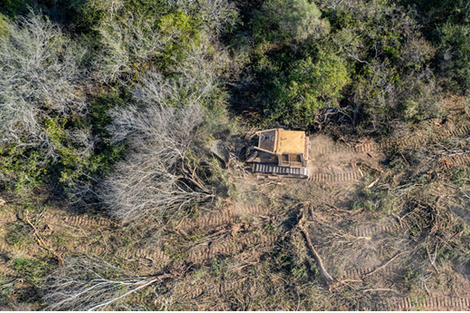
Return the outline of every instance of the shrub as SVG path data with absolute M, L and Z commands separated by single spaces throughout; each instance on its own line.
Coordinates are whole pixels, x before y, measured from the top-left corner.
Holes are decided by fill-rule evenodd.
M 325 20 L 320 20 L 321 12 L 314 3 L 307 0 L 268 0 L 263 5 L 261 15 L 258 15 L 257 19 L 254 23 L 255 33 L 255 39 L 260 42 L 266 39 L 277 41 L 291 40 L 302 41 L 311 36 L 318 37 L 329 32 L 329 23 Z
M 448 83 L 448 87 L 457 92 L 464 93 L 470 89 L 470 26 L 447 23 L 437 28 L 437 33 L 439 37 L 439 67 L 443 75 L 450 79 Z
M 59 27 L 40 15 L 32 12 L 26 17 L 20 17 L 17 23 L 6 21 L 4 32 L 0 34 L 0 64 L 3 76 L 0 82 L 0 143 L 4 144 L 0 151 L 2 158 L 0 165 L 3 174 L 0 178 L 14 184 L 19 189 L 39 183 L 43 175 L 57 162 L 70 163 L 73 158 L 81 158 L 89 156 L 92 151 L 93 143 L 86 129 L 76 124 L 77 120 L 81 119 L 87 106 L 85 99 L 86 73 L 82 66 L 86 50 L 66 36 Z M 73 125 L 78 127 L 70 127 L 65 125 Z
M 285 125 L 291 125 L 309 127 L 313 122 L 315 114 L 322 108 L 337 105 L 341 96 L 340 92 L 350 81 L 347 69 L 339 57 L 333 54 L 320 53 L 318 56 L 318 61 L 314 64 L 311 58 L 297 61 L 292 65 L 292 69 L 290 75 L 286 77 L 281 76 L 279 79 L 274 79 L 274 88 L 267 91 L 269 102 L 266 106 L 272 119 L 281 119 Z

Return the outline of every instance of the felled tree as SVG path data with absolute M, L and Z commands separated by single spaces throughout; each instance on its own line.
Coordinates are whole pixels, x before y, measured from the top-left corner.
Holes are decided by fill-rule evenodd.
M 146 287 L 159 282 L 162 278 L 158 275 L 143 277 L 115 266 L 98 257 L 94 256 L 83 255 L 69 258 L 65 260 L 65 265 L 61 266 L 48 277 L 42 287 L 44 295 L 44 301 L 46 305 L 45 310 L 69 311 L 73 310 L 78 311 L 83 311 L 104 310 L 123 301 L 132 294 Z

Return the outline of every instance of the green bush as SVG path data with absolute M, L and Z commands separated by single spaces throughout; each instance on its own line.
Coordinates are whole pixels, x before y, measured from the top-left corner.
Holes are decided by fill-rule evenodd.
M 341 97 L 341 91 L 350 81 L 347 69 L 340 57 L 333 54 L 320 53 L 317 57 L 319 59 L 314 63 L 310 57 L 298 61 L 293 63 L 290 74 L 286 77 L 281 74 L 279 78 L 274 79 L 272 88 L 266 88 L 266 110 L 269 114 L 271 119 L 279 120 L 286 125 L 309 127 L 313 122 L 315 114 L 322 108 L 330 106 L 337 106 Z
M 447 86 L 455 92 L 464 93 L 470 90 L 470 26 L 454 24 L 449 22 L 437 28 L 437 34 L 439 38 L 439 67 L 443 75 L 448 78 Z
M 314 3 L 307 0 L 267 0 L 262 7 L 262 11 L 257 14 L 256 18 L 253 22 L 254 32 L 254 37 L 257 42 L 262 42 L 266 40 L 280 42 L 287 42 L 291 40 L 301 41 L 306 40 L 309 36 L 319 37 L 329 32 L 329 25 L 327 20 L 322 20 L 320 11 Z
M 50 272 L 53 268 L 54 264 L 52 260 L 39 260 L 23 258 L 15 258 L 12 262 L 15 269 L 26 281 L 36 286 L 38 286 L 43 282 L 45 278 Z

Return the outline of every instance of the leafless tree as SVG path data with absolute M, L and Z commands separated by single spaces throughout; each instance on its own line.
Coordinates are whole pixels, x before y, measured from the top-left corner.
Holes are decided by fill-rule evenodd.
M 26 17 L 20 17 L 17 22 L 4 22 L 4 29 L 0 35 L 0 141 L 5 143 L 13 141 L 19 145 L 40 146 L 49 150 L 49 156 L 56 157 L 50 138 L 42 123 L 52 113 L 66 118 L 71 112 L 80 113 L 86 106 L 84 92 L 84 71 L 81 65 L 86 50 L 68 38 L 59 27 L 40 15 L 32 12 Z
M 113 138 L 113 143 L 126 143 L 129 149 L 125 160 L 116 165 L 114 173 L 109 176 L 102 185 L 101 197 L 109 207 L 112 215 L 126 222 L 138 222 L 150 217 L 163 224 L 193 204 L 213 197 L 212 192 L 197 175 L 197 169 L 190 165 L 187 158 L 187 152 L 194 135 L 194 131 L 204 120 L 204 104 L 211 100 L 212 95 L 223 80 L 224 71 L 230 66 L 231 59 L 223 48 L 219 47 L 209 33 L 202 31 L 198 41 L 190 43 L 183 52 L 183 58 L 170 67 L 172 74 L 171 79 L 153 70 L 140 74 L 135 86 L 132 90 L 134 105 L 114 110 L 110 113 L 114 121 L 109 128 Z
M 187 151 L 193 137 L 193 131 L 203 120 L 204 115 L 199 103 L 207 88 L 197 89 L 198 85 L 185 80 L 173 81 L 163 78 L 159 73 L 151 72 L 143 76 L 138 86 L 133 90 L 134 100 L 140 104 L 111 111 L 114 123 L 109 127 L 114 143 L 127 143 L 129 152 L 125 160 L 116 165 L 114 173 L 109 176 L 103 184 L 102 199 L 110 208 L 112 215 L 126 222 L 142 220 L 149 216 L 155 217 L 161 222 L 166 221 L 193 203 L 207 199 L 212 195 L 195 173 L 195 169 L 188 167 L 185 161 Z
M 227 26 L 232 26 L 236 23 L 237 13 L 235 3 L 227 0 L 202 0 L 198 1 L 192 0 L 169 0 L 170 5 L 181 8 L 186 14 L 190 15 L 199 12 L 203 22 L 204 27 L 218 36 L 225 31 Z
M 83 255 L 66 259 L 65 265 L 61 266 L 50 275 L 46 280 L 42 288 L 45 294 L 44 299 L 46 305 L 45 310 L 76 311 L 85 311 L 104 310 L 120 302 L 133 293 L 145 288 L 162 280 L 162 275 L 157 275 L 144 277 L 122 269 L 111 264 L 98 257 L 94 256 Z
M 144 64 L 159 55 L 166 45 L 172 39 L 173 33 L 162 37 L 158 30 L 154 29 L 154 26 L 157 22 L 157 16 L 143 16 L 142 14 L 130 12 L 126 9 L 121 9 L 114 16 L 110 15 L 105 18 L 101 24 L 97 28 L 100 35 L 101 48 L 96 60 L 95 71 L 95 77 L 98 81 L 107 82 L 125 78 L 132 74 L 134 70 L 133 64 L 137 63 Z

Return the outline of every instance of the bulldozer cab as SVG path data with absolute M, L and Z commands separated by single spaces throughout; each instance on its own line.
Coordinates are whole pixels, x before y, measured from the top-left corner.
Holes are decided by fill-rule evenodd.
M 296 174 L 294 173 L 306 174 L 308 177 L 307 163 L 308 159 L 309 141 L 304 131 L 291 131 L 278 128 L 256 132 L 252 137 L 252 146 L 248 150 L 249 156 L 246 162 L 253 163 L 253 172 L 281 173 Z M 302 171 L 290 170 L 291 169 L 302 169 Z M 256 164 L 264 165 L 258 167 Z

